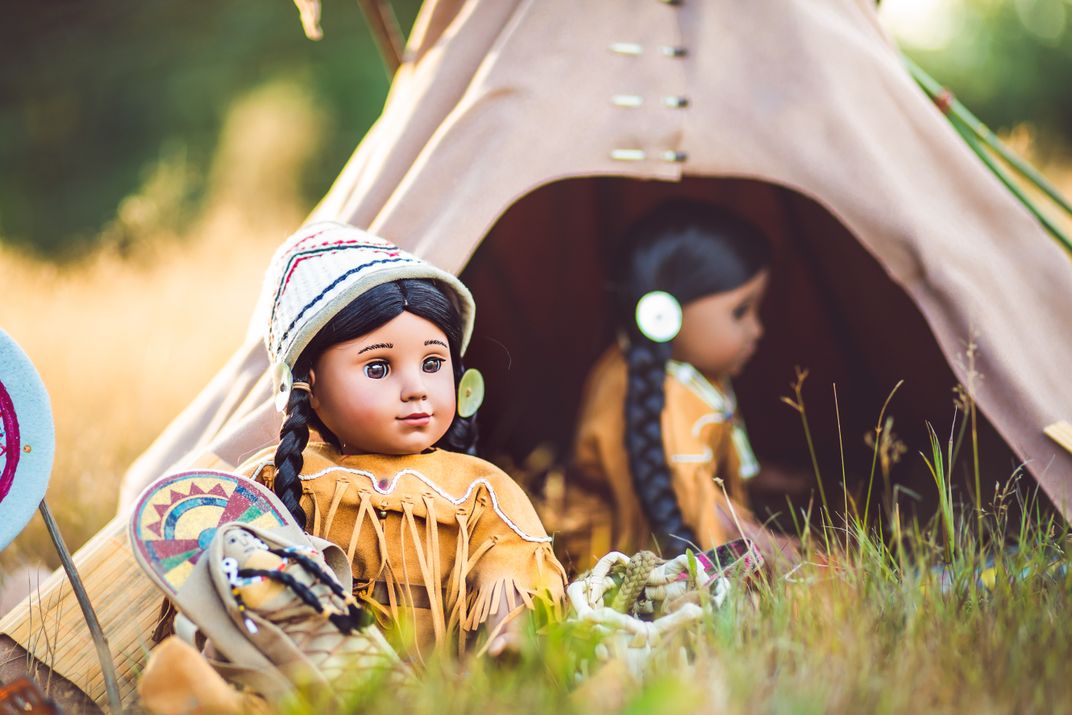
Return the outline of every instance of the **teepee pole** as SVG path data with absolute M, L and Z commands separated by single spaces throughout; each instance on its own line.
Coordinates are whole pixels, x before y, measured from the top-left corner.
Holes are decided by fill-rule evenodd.
M 375 40 L 383 60 L 387 66 L 389 74 L 393 76 L 401 64 L 405 41 L 398 21 L 389 0 L 358 0 L 358 4 L 364 15 Z
M 1041 210 L 989 154 L 969 127 L 962 123 L 959 118 L 951 117 L 951 123 L 965 141 L 974 152 L 1009 190 L 1066 249 L 1072 252 L 1072 241 Z
M 114 666 L 107 640 L 93 609 L 83 583 L 79 575 L 57 525 L 45 500 L 41 500 L 39 507 L 40 512 L 83 614 L 97 650 L 110 707 L 113 714 L 117 715 L 123 712 Z
M 992 151 L 1031 185 L 1040 191 L 1068 215 L 1072 217 L 1072 204 L 1044 177 L 1032 166 L 1017 156 L 1003 144 L 997 136 L 945 88 L 908 57 L 903 55 L 903 60 L 913 78 L 943 113 L 973 151 L 1016 197 L 1066 249 L 1072 252 L 1072 241 L 1042 211 L 994 160 L 987 150 Z
M 946 88 L 942 86 L 909 58 L 905 57 L 905 61 L 915 79 L 946 114 L 959 120 L 1002 159 L 1045 194 L 1066 212 L 1072 215 L 1072 204 L 1038 171 L 1011 151 L 994 133 L 969 110 Z

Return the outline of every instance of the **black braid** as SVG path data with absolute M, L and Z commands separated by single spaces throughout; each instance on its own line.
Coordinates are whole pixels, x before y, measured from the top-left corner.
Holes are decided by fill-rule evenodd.
M 302 489 L 299 475 L 304 465 L 303 452 L 309 440 L 309 426 L 313 412 L 307 391 L 301 390 L 292 390 L 286 410 L 286 417 L 280 432 L 280 441 L 274 456 L 275 473 L 274 490 L 302 529 L 306 526 L 306 514 L 300 504 Z
M 658 344 L 638 336 L 632 339 L 626 354 L 628 369 L 628 382 L 625 407 L 625 442 L 631 474 L 641 505 L 664 556 L 668 558 L 682 554 L 688 545 L 696 542 L 695 536 L 685 522 L 671 483 L 671 474 L 666 461 L 663 439 L 661 417 L 665 401 L 664 388 L 667 362 L 671 353 L 670 343 Z
M 345 635 L 349 635 L 354 631 L 359 629 L 362 621 L 362 612 L 356 608 L 352 603 L 349 607 L 349 612 L 345 614 L 336 612 L 329 614 L 328 619 L 341 632 Z
M 704 204 L 687 201 L 677 201 L 662 205 L 632 226 L 623 240 L 618 290 L 619 326 L 627 338 L 628 383 L 625 412 L 626 426 L 625 445 L 638 498 L 665 556 L 680 554 L 696 537 L 685 524 L 672 485 L 664 447 L 661 417 L 665 402 L 666 364 L 673 352 L 672 343 L 657 344 L 640 334 L 635 321 L 636 304 L 648 291 L 668 291 L 683 306 L 699 298 L 731 290 L 744 284 L 770 263 L 769 248 L 761 232 L 742 219 Z

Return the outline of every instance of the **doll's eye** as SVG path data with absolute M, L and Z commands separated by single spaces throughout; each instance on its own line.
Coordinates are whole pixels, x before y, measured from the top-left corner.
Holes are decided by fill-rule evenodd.
M 389 368 L 387 363 L 383 361 L 378 361 L 367 364 L 364 368 L 364 374 L 371 379 L 381 379 L 387 376 L 389 372 Z
M 732 312 L 733 317 L 737 320 L 741 320 L 747 313 L 750 307 L 750 304 L 746 302 L 735 307 Z
M 435 357 L 429 357 L 424 360 L 422 367 L 424 372 L 429 373 L 434 373 L 440 370 L 444 362 L 443 358 Z

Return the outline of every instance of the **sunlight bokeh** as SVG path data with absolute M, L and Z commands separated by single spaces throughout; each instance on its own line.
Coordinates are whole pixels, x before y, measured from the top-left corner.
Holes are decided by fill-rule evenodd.
M 885 0 L 879 7 L 879 16 L 883 23 L 899 42 L 922 49 L 937 50 L 946 47 L 955 37 L 959 21 L 959 10 L 963 0 Z

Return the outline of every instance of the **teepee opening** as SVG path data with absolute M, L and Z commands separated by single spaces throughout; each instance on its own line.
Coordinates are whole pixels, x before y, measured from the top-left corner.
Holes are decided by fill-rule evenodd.
M 466 363 L 484 371 L 490 390 L 480 414 L 481 452 L 519 466 L 518 472 L 538 482 L 549 464 L 567 463 L 582 389 L 588 369 L 613 340 L 609 265 L 625 227 L 661 202 L 682 197 L 709 202 L 739 213 L 765 231 L 773 247 L 772 281 L 763 309 L 765 334 L 758 351 L 734 385 L 759 461 L 783 477 L 795 477 L 800 491 L 789 496 L 796 506 L 805 506 L 814 488 L 812 463 L 799 414 L 781 398 L 792 397 L 798 367 L 809 372 L 802 389 L 816 457 L 831 507 L 841 510 L 842 453 L 850 495 L 864 499 L 875 453 L 869 443 L 886 399 L 902 379 L 886 410 L 900 457 L 884 472 L 882 459 L 875 465 L 873 499 L 878 504 L 895 492 L 902 509 L 929 513 L 936 503 L 936 487 L 919 452 L 929 453 L 928 422 L 943 440 L 960 435 L 966 414 L 955 406 L 957 380 L 917 306 L 843 224 L 821 204 L 789 188 L 747 178 L 688 178 L 679 183 L 612 178 L 569 179 L 546 185 L 519 200 L 502 215 L 476 251 L 462 275 L 479 304 L 476 332 Z M 984 501 L 1017 470 L 1018 459 L 979 411 L 980 470 Z M 969 500 L 974 486 L 970 431 L 966 431 L 955 464 L 955 487 Z M 785 512 L 787 493 L 760 477 L 750 495 L 761 512 Z M 965 335 L 959 360 L 969 361 L 970 335 Z

